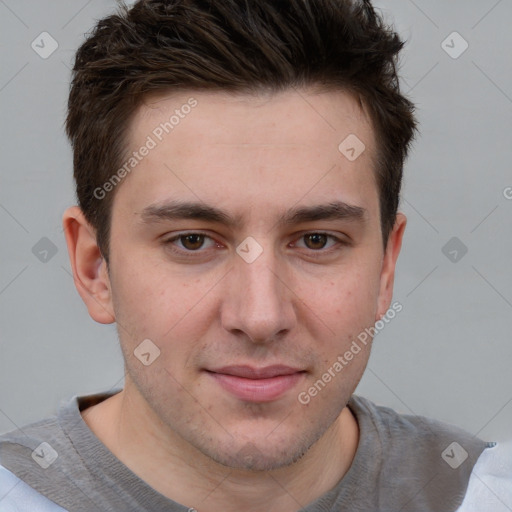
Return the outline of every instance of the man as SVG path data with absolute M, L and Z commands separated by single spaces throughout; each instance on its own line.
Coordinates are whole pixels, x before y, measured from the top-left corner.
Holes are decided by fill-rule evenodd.
M 394 63 L 403 44 L 375 13 L 370 3 L 345 0 L 143 1 L 100 22 L 77 53 L 66 128 L 72 143 L 79 206 L 66 210 L 63 222 L 76 286 L 94 321 L 117 324 L 126 370 L 124 389 L 100 395 L 74 398 L 57 415 L 0 438 L 0 510 L 89 511 L 99 510 L 176 511 L 436 511 L 511 510 L 511 461 L 504 448 L 474 437 L 455 427 L 422 417 L 404 416 L 353 394 L 368 362 L 375 322 L 384 322 L 401 307 L 392 301 L 394 272 L 406 223 L 404 215 L 397 212 L 403 164 L 416 127 L 412 104 L 400 94 Z

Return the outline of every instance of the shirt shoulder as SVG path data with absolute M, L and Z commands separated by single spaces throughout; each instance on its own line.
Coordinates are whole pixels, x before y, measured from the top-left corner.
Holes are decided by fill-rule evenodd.
M 42 495 L 5 468 L 0 465 L 0 512 L 68 512 Z
M 473 469 L 482 455 L 496 444 L 484 441 L 456 426 L 435 419 L 413 414 L 403 414 L 385 406 L 377 405 L 364 397 L 353 395 L 348 405 L 354 414 L 360 426 L 360 442 L 353 465 L 352 480 L 344 480 L 341 485 L 354 482 L 350 493 L 356 492 L 363 477 L 367 487 L 373 490 L 359 499 L 368 501 L 368 508 L 375 510 L 417 510 L 433 512 L 457 512 L 466 496 Z
M 73 398 L 62 403 L 56 415 L 22 427 L 0 436 L 0 464 L 5 470 L 2 474 L 5 499 L 0 504 L 0 512 L 17 512 L 47 511 L 38 503 L 45 503 L 49 511 L 98 512 L 107 510 L 120 511 L 135 510 L 139 512 L 160 510 L 186 512 L 186 508 L 162 495 L 137 476 L 108 450 L 88 427 L 81 414 L 86 408 L 114 395 L 110 392 Z M 37 506 L 28 505 L 21 508 L 22 498 L 36 500 Z M 11 493 L 19 492 L 21 497 Z
M 493 447 L 486 449 L 479 458 L 473 469 L 463 503 L 457 512 L 510 512 L 512 508 L 512 440 L 497 444 Z

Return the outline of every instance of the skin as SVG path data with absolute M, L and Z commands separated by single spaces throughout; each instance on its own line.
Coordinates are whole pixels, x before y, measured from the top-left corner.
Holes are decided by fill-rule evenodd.
M 108 269 L 96 245 L 95 232 L 77 206 L 67 210 L 63 218 L 75 283 L 93 319 L 101 323 L 116 322 L 127 369 L 125 387 L 119 394 L 81 413 L 92 431 L 122 462 L 160 493 L 199 512 L 254 511 L 297 511 L 329 490 L 346 474 L 355 455 L 359 437 L 358 423 L 346 405 L 365 369 L 370 352 L 370 343 L 305 406 L 298 401 L 299 393 L 311 387 L 363 331 L 386 313 L 392 298 L 394 274 L 406 220 L 400 213 L 384 250 L 380 225 L 379 202 L 372 158 L 375 153 L 374 133 L 368 117 L 354 97 L 342 91 L 319 92 L 310 89 L 259 96 L 213 92 L 166 94 L 149 98 L 132 119 L 128 142 L 133 151 L 141 146 L 154 129 L 192 96 L 199 103 L 135 168 L 115 190 Z M 294 386 L 276 399 L 265 402 L 243 400 L 226 391 L 207 370 L 241 364 L 259 368 L 280 363 L 303 370 Z M 197 219 L 162 219 L 143 215 L 149 206 L 160 206 L 170 200 L 192 201 L 215 206 L 240 221 L 234 225 Z M 284 225 L 279 222 L 290 208 L 323 204 L 339 201 L 365 210 L 361 218 L 309 220 Z M 337 148 L 349 134 L 356 134 L 367 148 L 355 161 L 349 161 Z M 236 253 L 237 246 L 250 235 L 264 250 L 256 260 L 249 264 Z M 149 339 L 161 350 L 158 358 L 145 367 L 133 352 L 144 339 Z M 203 239 L 179 239 L 169 242 L 169 237 L 200 231 L 208 236 Z M 308 235 L 324 232 L 336 238 Z

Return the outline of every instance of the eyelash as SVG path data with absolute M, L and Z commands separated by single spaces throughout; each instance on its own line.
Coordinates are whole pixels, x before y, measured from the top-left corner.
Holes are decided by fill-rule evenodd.
M 173 242 L 178 241 L 183 237 L 191 235 L 199 235 L 211 240 L 218 244 L 213 238 L 206 233 L 199 231 L 180 233 L 164 240 L 163 244 L 169 247 L 172 252 L 181 256 L 191 258 L 203 256 L 208 249 L 204 250 L 200 249 L 196 250 L 181 249 L 177 249 Z M 338 249 L 336 246 L 347 246 L 349 243 L 329 233 L 320 231 L 310 231 L 302 234 L 299 238 L 299 240 L 309 235 L 324 235 L 336 243 L 327 249 L 311 249 L 305 248 L 314 257 L 319 257 L 327 255 Z

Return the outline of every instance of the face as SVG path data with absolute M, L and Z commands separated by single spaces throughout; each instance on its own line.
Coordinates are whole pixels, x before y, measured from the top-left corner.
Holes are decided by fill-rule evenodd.
M 130 156 L 137 159 L 115 192 L 112 215 L 109 272 L 111 300 L 127 368 L 126 389 L 171 434 L 216 461 L 232 467 L 259 469 L 280 468 L 300 458 L 336 421 L 360 379 L 369 357 L 370 344 L 361 345 L 350 361 L 343 357 L 359 334 L 384 314 L 390 303 L 395 253 L 385 256 L 380 228 L 379 203 L 372 158 L 375 153 L 374 132 L 356 100 L 344 92 L 289 91 L 267 96 L 232 95 L 218 92 L 161 96 L 150 99 L 135 113 L 129 134 Z M 362 145 L 338 146 L 352 133 L 366 146 L 356 159 Z

